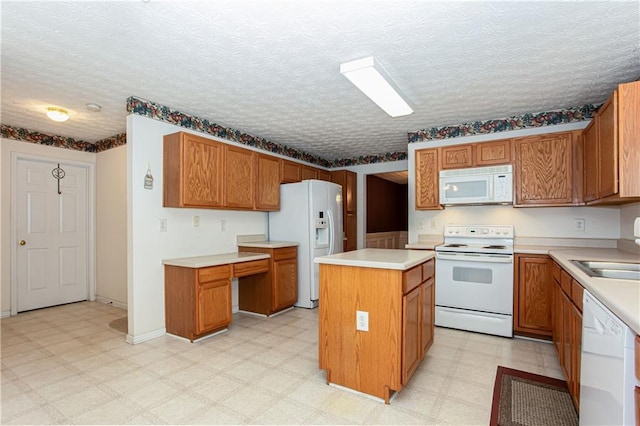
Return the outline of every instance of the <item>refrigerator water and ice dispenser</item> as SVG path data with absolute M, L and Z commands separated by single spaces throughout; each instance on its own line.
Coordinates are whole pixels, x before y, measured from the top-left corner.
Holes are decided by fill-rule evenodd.
M 315 248 L 328 247 L 329 243 L 329 233 L 328 222 L 322 210 L 316 215 L 314 224 L 315 230 Z

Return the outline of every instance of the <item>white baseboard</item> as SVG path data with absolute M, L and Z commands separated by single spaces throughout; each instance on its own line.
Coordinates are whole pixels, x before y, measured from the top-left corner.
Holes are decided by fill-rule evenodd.
M 105 304 L 114 306 L 122 309 L 127 310 L 128 308 L 126 303 L 119 302 L 105 297 L 100 296 L 96 296 L 96 301 Z
M 6 318 L 11 316 L 11 312 L 10 310 L 8 311 L 4 311 L 0 312 L 0 318 Z
M 166 335 L 166 328 L 162 328 L 153 331 L 141 334 L 142 335 L 133 336 L 127 333 L 126 342 L 130 344 L 136 344 L 148 341 L 149 340 Z

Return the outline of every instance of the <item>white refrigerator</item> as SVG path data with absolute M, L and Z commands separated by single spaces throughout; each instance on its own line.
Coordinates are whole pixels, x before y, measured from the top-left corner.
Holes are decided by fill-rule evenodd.
M 287 241 L 298 242 L 298 300 L 295 306 L 307 308 L 314 308 L 318 306 L 319 292 L 319 265 L 313 262 L 315 257 L 342 252 L 343 243 L 342 208 L 342 189 L 340 185 L 330 182 L 315 180 L 306 180 L 298 183 L 282 184 L 280 188 L 280 211 L 269 213 L 269 239 L 273 241 Z

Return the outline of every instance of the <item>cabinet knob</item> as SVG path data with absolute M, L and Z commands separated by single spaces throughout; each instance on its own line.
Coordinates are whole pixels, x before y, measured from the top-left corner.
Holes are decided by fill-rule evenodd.
M 26 241 L 24 240 L 20 240 L 19 243 L 19 245 L 23 246 L 26 245 Z

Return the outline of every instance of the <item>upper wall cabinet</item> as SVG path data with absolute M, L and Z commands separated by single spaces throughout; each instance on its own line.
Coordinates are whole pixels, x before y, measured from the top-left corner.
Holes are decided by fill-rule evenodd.
M 300 182 L 301 180 L 316 179 L 327 181 L 331 181 L 331 172 L 326 170 L 305 165 L 288 160 L 282 160 L 281 177 L 281 183 L 291 183 Z
M 488 166 L 503 164 L 509 164 L 511 161 L 511 139 L 506 139 L 489 142 L 448 146 L 441 148 L 441 169 L 451 169 Z
M 443 209 L 439 202 L 439 166 L 438 155 L 440 150 L 437 148 L 415 150 L 415 205 L 417 210 L 424 210 Z
M 515 156 L 514 163 L 515 196 L 514 205 L 519 206 L 532 206 L 577 205 L 581 203 L 582 173 L 582 162 L 579 135 L 571 132 L 538 135 L 514 139 Z
M 279 210 L 280 194 L 279 190 L 281 167 L 281 159 L 268 155 L 183 132 L 164 136 L 163 197 L 163 207 L 182 207 L 272 211 Z
M 602 106 L 583 134 L 585 155 L 584 156 L 584 199 L 589 204 L 611 204 L 629 202 L 637 202 L 640 195 L 640 129 L 640 82 L 622 84 Z
M 164 136 L 163 188 L 163 207 L 192 207 L 219 208 L 223 207 L 224 144 L 205 138 L 182 132 Z
M 343 214 L 343 229 L 345 236 L 343 247 L 343 251 L 357 250 L 357 174 L 347 170 L 338 170 L 331 172 L 331 181 L 342 186 Z

